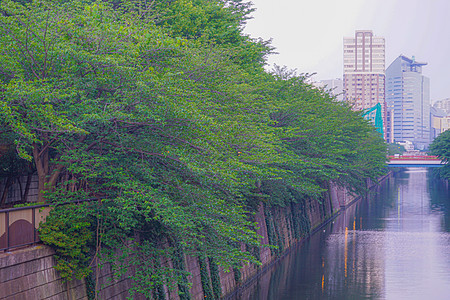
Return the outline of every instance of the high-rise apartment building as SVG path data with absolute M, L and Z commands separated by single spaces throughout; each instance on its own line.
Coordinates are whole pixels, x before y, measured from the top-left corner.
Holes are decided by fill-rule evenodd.
M 374 36 L 372 31 L 366 30 L 357 30 L 354 37 L 344 37 L 344 99 L 353 105 L 354 110 L 362 110 L 371 108 L 380 103 L 383 110 L 382 114 L 384 123 L 386 119 L 385 108 L 385 38 Z
M 393 61 L 386 71 L 386 99 L 387 107 L 390 117 L 388 128 L 391 134 L 390 142 L 402 142 L 409 141 L 413 143 L 416 149 L 421 150 L 428 148 L 430 141 L 430 105 L 430 79 L 422 75 L 422 67 L 428 64 L 415 61 L 415 57 L 411 58 L 401 55 Z

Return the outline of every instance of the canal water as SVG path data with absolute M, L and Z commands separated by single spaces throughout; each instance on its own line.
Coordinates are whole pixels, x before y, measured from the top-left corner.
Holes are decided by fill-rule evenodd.
M 450 300 L 450 199 L 448 187 L 440 181 L 433 178 L 428 168 L 410 168 L 395 174 L 376 189 L 366 200 L 362 200 L 351 207 L 297 248 L 292 251 L 272 268 L 235 297 L 236 300 L 297 299 L 403 299 Z

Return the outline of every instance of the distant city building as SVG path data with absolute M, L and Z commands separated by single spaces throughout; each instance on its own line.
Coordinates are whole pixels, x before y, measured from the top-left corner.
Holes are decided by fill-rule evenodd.
M 343 80 L 339 78 L 336 79 L 324 80 L 319 81 L 318 86 L 322 87 L 332 95 L 335 96 L 338 101 L 343 101 L 344 97 L 344 93 Z
M 440 100 L 434 103 L 433 106 L 434 107 L 442 110 L 445 111 L 447 115 L 450 115 L 450 98 L 445 98 L 447 99 Z
M 402 142 L 411 141 L 417 150 L 422 150 L 428 148 L 431 136 L 430 127 L 431 122 L 430 117 L 430 79 L 422 75 L 422 69 L 427 63 L 416 62 L 414 57 L 411 59 L 405 56 L 401 55 L 393 61 L 386 71 L 386 100 L 388 120 L 387 128 L 390 132 L 389 138 L 389 142 Z
M 409 152 L 415 150 L 414 147 L 413 143 L 407 140 L 406 141 L 398 142 L 398 144 L 404 147 L 407 152 Z
M 450 128 L 450 114 L 449 114 L 445 111 L 441 109 L 436 107 L 433 105 L 431 108 L 431 140 L 435 138 L 440 134 Z
M 344 99 L 350 103 L 352 103 L 355 110 L 363 110 L 371 108 L 380 103 L 383 110 L 383 121 L 386 122 L 385 103 L 385 38 L 374 36 L 372 31 L 366 30 L 357 30 L 354 37 L 344 37 Z

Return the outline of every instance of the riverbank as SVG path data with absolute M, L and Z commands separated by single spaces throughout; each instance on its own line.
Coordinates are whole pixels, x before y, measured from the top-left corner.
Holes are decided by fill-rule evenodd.
M 292 248 L 296 248 L 308 239 L 312 235 L 331 222 L 344 211 L 359 201 L 363 197 L 354 195 L 347 190 L 338 187 L 331 184 L 328 191 L 329 201 L 322 204 L 316 201 L 312 201 L 308 204 L 310 208 L 307 212 L 308 217 L 313 225 L 307 235 L 299 239 L 286 239 L 283 245 L 289 245 L 282 252 L 277 255 L 269 255 L 268 252 L 262 261 L 262 266 L 255 271 L 249 266 L 246 266 L 242 269 L 250 269 L 242 283 L 237 284 L 233 290 L 223 296 L 226 299 L 232 299 L 238 293 L 252 284 L 262 276 L 266 271 L 270 269 L 282 259 L 289 254 Z M 366 182 L 370 190 L 373 189 L 392 175 L 392 170 L 385 175 L 379 178 L 377 182 Z M 293 211 L 285 210 L 277 211 L 277 208 L 269 208 L 276 211 L 272 212 L 281 214 L 280 220 L 285 216 L 291 214 Z M 289 236 L 289 232 L 286 232 L 287 227 L 282 224 L 282 236 L 286 237 Z M 322 215 L 319 213 L 322 205 L 326 213 Z M 260 222 L 262 228 L 267 228 L 267 224 Z M 265 233 L 264 229 L 261 233 L 265 237 Z M 263 205 L 260 210 L 266 209 Z M 263 249 L 261 250 L 266 252 L 268 251 Z M 262 214 L 259 210 L 258 214 Z
M 240 291 L 232 300 L 287 299 L 425 299 L 447 299 L 450 291 L 448 264 L 449 259 L 450 215 L 449 191 L 444 183 L 434 178 L 426 168 L 409 168 L 395 173 L 366 197 L 349 207 L 299 246 L 294 248 L 285 256 L 247 288 Z
M 330 183 L 327 191 L 321 201 L 309 199 L 295 203 L 291 203 L 285 207 L 271 206 L 261 203 L 254 217 L 254 221 L 259 224 L 258 234 L 262 236 L 264 246 L 259 249 L 254 249 L 262 264 L 258 266 L 250 264 L 243 266 L 240 270 L 236 269 L 228 271 L 218 268 L 213 268 L 208 260 L 201 261 L 196 257 L 184 256 L 185 271 L 192 274 L 187 278 L 191 285 L 189 292 L 191 299 L 205 299 L 208 290 L 220 291 L 221 297 L 227 299 L 256 280 L 260 276 L 283 257 L 294 247 L 307 240 L 310 235 L 317 231 L 358 200 L 360 196 L 353 195 L 348 191 Z M 104 265 L 99 269 L 94 267 L 94 274 L 87 280 L 64 283 L 53 268 L 56 264 L 52 248 L 41 246 L 0 254 L 0 289 L 3 294 L 1 298 L 28 296 L 41 299 L 88 299 L 89 291 L 93 292 L 92 284 L 93 278 L 97 283 L 97 291 L 98 299 L 125 299 L 130 296 L 129 291 L 133 283 L 129 278 L 132 267 L 128 273 L 118 278 L 113 278 L 113 271 L 110 265 Z M 170 290 L 164 286 L 160 299 L 181 299 L 178 289 Z M 373 187 L 378 183 L 367 182 L 368 186 Z M 389 174 L 379 179 L 380 182 L 386 179 Z M 132 299 L 140 299 L 140 295 L 134 295 Z M 268 244 L 277 246 L 277 248 L 268 248 Z M 167 260 L 166 264 L 174 264 Z

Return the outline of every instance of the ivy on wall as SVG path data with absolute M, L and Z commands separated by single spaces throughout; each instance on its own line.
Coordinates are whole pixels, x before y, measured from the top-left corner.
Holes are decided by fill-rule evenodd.
M 209 258 L 209 264 L 211 277 L 211 281 L 214 297 L 215 299 L 219 299 L 221 297 L 222 291 L 220 279 L 219 270 L 218 266 L 215 262 L 213 258 Z
M 298 203 L 291 203 L 291 211 L 293 216 L 292 217 L 294 236 L 297 239 L 299 239 L 306 236 L 310 231 L 310 221 L 307 215 L 306 210 L 306 206 L 305 201 L 302 201 Z
M 235 267 L 234 269 L 233 267 L 234 278 L 237 286 L 238 285 L 241 283 L 242 279 L 242 274 L 240 270 L 240 268 Z
M 85 277 L 86 292 L 88 300 L 95 300 L 96 298 L 95 282 L 93 277 L 92 273 Z
M 207 299 L 214 299 L 213 291 L 211 287 L 211 281 L 208 272 L 208 267 L 205 258 L 199 255 L 198 260 L 200 268 L 200 273 L 202 288 L 204 296 Z
M 266 224 L 267 229 L 268 241 L 270 245 L 274 245 L 276 247 L 271 248 L 271 252 L 274 256 L 278 254 L 277 239 L 273 218 L 270 207 L 268 205 L 264 205 L 264 212 Z
M 176 244 L 175 249 L 175 251 L 173 257 L 173 262 L 174 268 L 185 271 L 186 269 L 184 258 L 184 252 L 182 247 L 180 244 Z M 180 280 L 178 284 L 179 294 L 180 300 L 189 300 L 191 299 L 191 295 L 189 291 L 189 284 L 186 273 L 182 273 L 181 278 L 181 282 Z

